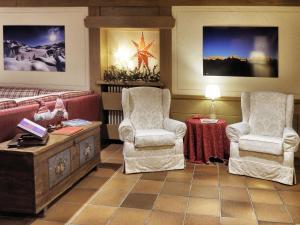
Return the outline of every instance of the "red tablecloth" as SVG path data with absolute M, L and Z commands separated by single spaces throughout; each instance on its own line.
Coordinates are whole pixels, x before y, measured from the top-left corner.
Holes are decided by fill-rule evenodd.
M 195 118 L 190 118 L 185 121 L 187 126 L 187 131 L 186 135 L 184 139 L 184 152 L 186 159 L 191 162 L 198 163 L 208 163 L 210 157 L 221 159 L 228 159 L 229 155 L 229 148 L 230 144 L 225 131 L 227 125 L 226 121 L 219 119 L 217 123 L 201 123 L 200 118 L 194 117 Z

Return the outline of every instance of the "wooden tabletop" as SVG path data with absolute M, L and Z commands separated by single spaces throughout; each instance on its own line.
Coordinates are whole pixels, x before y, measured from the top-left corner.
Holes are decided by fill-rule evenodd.
M 69 136 L 67 135 L 63 135 L 53 134 L 49 133 L 49 139 L 46 145 L 42 146 L 27 147 L 21 148 L 8 148 L 8 145 L 9 141 L 4 142 L 0 143 L 0 152 L 6 151 L 5 152 L 9 151 L 11 152 L 25 154 L 27 153 L 36 155 L 41 153 L 45 151 L 50 148 L 57 146 L 72 140 L 86 132 L 96 129 L 103 123 L 99 121 L 95 121 L 97 122 L 91 122 L 91 124 L 84 126 L 81 127 L 84 129 L 74 134 Z

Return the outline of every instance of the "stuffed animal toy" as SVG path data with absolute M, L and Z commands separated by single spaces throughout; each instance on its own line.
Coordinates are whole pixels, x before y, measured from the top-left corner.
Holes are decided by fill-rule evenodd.
M 49 120 L 53 119 L 51 117 L 51 113 L 50 111 L 43 101 L 39 100 L 35 100 L 37 101 L 39 105 L 39 109 L 38 110 L 34 115 L 34 121 L 38 121 Z
M 34 115 L 34 120 L 37 121 L 48 121 L 52 120 L 54 121 L 50 121 L 56 126 L 49 126 L 52 128 L 58 127 L 61 125 L 61 121 L 63 120 L 67 120 L 68 118 L 68 112 L 67 112 L 62 99 L 61 98 L 57 98 L 54 109 L 53 111 L 50 111 L 43 101 L 39 100 L 35 100 L 39 103 L 40 106 L 38 110 Z
M 60 119 L 63 120 L 63 119 L 67 120 L 68 118 L 68 113 L 65 108 L 63 101 L 61 98 L 57 98 L 54 110 L 51 113 L 52 118 Z

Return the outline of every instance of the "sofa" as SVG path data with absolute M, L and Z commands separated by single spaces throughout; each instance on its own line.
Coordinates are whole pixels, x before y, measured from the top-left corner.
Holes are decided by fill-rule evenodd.
M 37 100 L 45 102 L 45 105 L 51 110 L 53 110 L 57 98 L 62 98 L 70 119 L 80 118 L 92 121 L 96 121 L 100 119 L 100 100 L 99 95 L 95 94 L 91 91 L 83 91 L 61 90 L 55 89 L 35 88 L 13 87 L 0 87 L 0 142 L 8 140 L 14 137 L 18 131 L 15 126 L 24 118 L 34 120 L 34 115 L 38 110 L 40 105 L 39 105 Z M 42 125 L 46 126 L 46 122 L 38 122 Z

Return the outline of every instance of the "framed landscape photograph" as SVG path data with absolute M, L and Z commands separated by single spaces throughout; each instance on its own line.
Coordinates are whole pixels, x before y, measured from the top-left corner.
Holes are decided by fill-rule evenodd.
M 249 77 L 278 77 L 278 27 L 248 27 L 226 26 L 203 26 L 203 76 L 226 76 Z
M 38 26 L 26 25 L 3 25 L 3 48 L 4 70 L 11 71 L 34 71 L 57 72 L 65 72 L 65 27 L 61 26 L 37 25 Z

